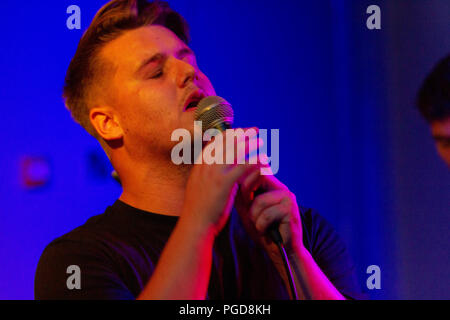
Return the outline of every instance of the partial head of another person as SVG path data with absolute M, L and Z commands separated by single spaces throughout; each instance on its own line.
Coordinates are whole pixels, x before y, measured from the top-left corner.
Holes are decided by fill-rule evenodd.
M 430 126 L 432 135 L 435 141 L 438 153 L 450 168 L 450 54 L 439 61 L 425 79 L 419 91 L 417 98 L 417 103 L 419 110 Z

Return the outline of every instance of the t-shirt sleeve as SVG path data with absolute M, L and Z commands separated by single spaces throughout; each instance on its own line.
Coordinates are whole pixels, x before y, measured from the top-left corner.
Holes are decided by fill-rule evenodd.
M 339 292 L 349 299 L 367 299 L 367 295 L 363 293 L 358 283 L 354 265 L 345 244 L 331 225 L 320 215 L 315 210 L 309 209 L 302 209 L 302 215 L 304 230 L 304 240 L 309 242 L 310 251 L 314 259 L 324 273 L 333 284 Z
M 42 300 L 104 300 L 119 300 L 136 299 L 120 278 L 112 265 L 109 261 L 108 255 L 99 247 L 87 241 L 66 239 L 53 241 L 45 249 L 39 261 L 36 272 L 35 279 L 35 299 Z

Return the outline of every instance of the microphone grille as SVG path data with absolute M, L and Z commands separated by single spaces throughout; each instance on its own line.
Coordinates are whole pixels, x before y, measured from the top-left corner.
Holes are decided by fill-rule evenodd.
M 202 126 L 204 131 L 209 129 L 214 128 L 221 130 L 231 128 L 234 120 L 234 113 L 231 104 L 224 99 L 218 96 L 209 96 L 202 99 L 198 104 L 195 113 L 195 119 L 198 121 L 202 121 Z

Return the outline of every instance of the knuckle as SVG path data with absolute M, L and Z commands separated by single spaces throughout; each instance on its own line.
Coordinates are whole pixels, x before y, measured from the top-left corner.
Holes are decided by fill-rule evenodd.
M 264 227 L 262 221 L 260 220 L 258 220 L 255 225 L 255 229 L 259 232 L 260 232 L 264 231 Z
M 256 207 L 258 208 L 265 207 L 267 204 L 267 202 L 264 197 L 258 196 L 256 196 L 254 202 Z
M 290 213 L 292 209 L 292 205 L 289 203 L 290 204 L 285 204 L 281 206 L 281 211 L 282 213 L 286 214 Z
M 270 221 L 271 219 L 271 215 L 269 211 L 267 210 L 265 211 L 261 214 L 261 216 L 262 222 L 266 223 Z

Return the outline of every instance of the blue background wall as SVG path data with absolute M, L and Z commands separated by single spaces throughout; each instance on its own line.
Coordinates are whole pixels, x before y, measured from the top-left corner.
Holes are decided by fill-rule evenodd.
M 196 51 L 201 69 L 211 78 L 218 94 L 227 98 L 234 106 L 237 125 L 280 129 L 280 169 L 277 176 L 295 192 L 300 203 L 318 209 L 338 230 L 348 245 L 356 264 L 361 287 L 365 287 L 366 267 L 373 264 L 381 266 L 382 289 L 368 292 L 372 298 L 449 298 L 449 233 L 450 171 L 436 155 L 426 124 L 414 108 L 414 96 L 423 78 L 437 60 L 450 52 L 450 2 L 445 0 L 413 1 L 236 1 L 174 1 L 170 5 L 186 17 L 191 26 L 192 48 Z M 19 3 L 15 1 L 0 1 L 0 27 L 2 31 L 2 48 L 0 52 L 0 108 L 3 137 L 0 158 L 0 299 L 32 299 L 34 274 L 38 260 L 46 244 L 84 222 L 88 217 L 100 213 L 120 195 L 120 187 L 108 177 L 109 165 L 97 142 L 72 121 L 62 102 L 61 90 L 66 69 L 82 34 L 103 1 L 74 0 L 70 1 Z M 21 159 L 27 156 L 45 157 L 50 162 L 51 178 L 47 186 L 31 190 L 23 187 L 20 176 Z M 366 9 L 371 3 L 381 6 L 382 30 L 366 29 Z M 81 30 L 68 30 L 66 8 L 73 3 L 81 8 Z

